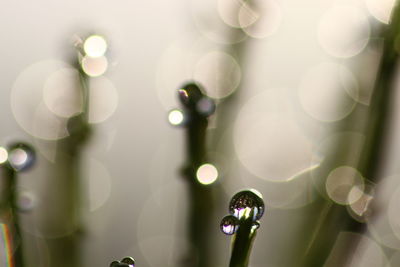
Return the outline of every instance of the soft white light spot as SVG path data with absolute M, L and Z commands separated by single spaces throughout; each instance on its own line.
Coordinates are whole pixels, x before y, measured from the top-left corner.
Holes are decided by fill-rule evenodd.
M 367 45 L 370 37 L 370 27 L 369 22 L 363 11 L 355 7 L 349 6 L 336 6 L 323 15 L 318 30 L 318 40 L 327 53 L 333 56 L 341 58 L 346 58 L 354 56 L 360 53 Z
M 390 20 L 391 15 L 395 2 L 395 0 L 366 0 L 366 3 L 369 13 L 378 20 L 386 24 L 388 24 Z
M 287 101 L 287 95 L 283 94 L 284 90 L 280 89 L 271 89 L 264 92 L 253 97 L 243 106 L 235 123 L 234 134 L 233 138 L 236 153 L 238 158 L 245 168 L 252 174 L 261 179 L 269 181 L 287 181 L 302 171 L 311 167 L 312 159 L 312 144 L 302 130 L 288 111 L 290 110 L 290 105 Z
M 196 173 L 197 180 L 202 184 L 207 185 L 214 183 L 217 180 L 218 176 L 218 171 L 215 166 L 214 166 L 211 164 L 203 164 L 203 165 L 199 167 Z
M 240 28 L 241 27 L 239 21 L 239 11 L 242 6 L 243 6 L 244 2 L 245 1 L 239 0 L 218 0 L 218 12 L 222 20 L 228 25 L 232 27 Z
M 257 0 L 253 1 L 249 1 L 243 4 L 240 9 L 239 14 L 239 21 L 240 25 L 245 33 L 250 36 L 254 38 L 264 38 L 269 36 L 275 33 L 280 25 L 282 20 L 282 16 L 281 7 L 273 0 Z
M 11 94 L 11 108 L 16 121 L 27 133 L 37 138 L 48 140 L 57 140 L 69 136 L 65 126 L 66 120 L 59 117 L 49 110 L 43 101 L 43 89 L 48 78 L 61 69 L 72 68 L 71 66 L 61 61 L 51 60 L 47 60 L 38 62 L 28 67 L 20 73 L 13 86 Z
M 86 56 L 82 59 L 82 63 L 81 61 L 83 71 L 89 76 L 93 77 L 97 77 L 103 75 L 106 71 L 108 67 L 108 63 L 107 58 L 103 56 L 101 57 L 94 58 Z
M 208 96 L 212 98 L 218 99 L 226 97 L 233 93 L 239 85 L 241 78 L 241 71 L 240 67 L 234 58 L 228 54 L 220 51 L 213 51 L 203 56 L 199 61 L 194 71 L 193 79 L 203 85 Z
M 175 126 L 179 125 L 183 122 L 184 118 L 182 111 L 175 109 L 176 110 L 172 110 L 169 112 L 168 119 L 170 123 L 170 124 Z
M 84 50 L 87 56 L 92 57 L 100 57 L 104 55 L 107 49 L 107 43 L 105 39 L 101 36 L 97 35 L 92 35 L 85 40 L 84 45 Z
M 342 119 L 348 115 L 353 109 L 358 99 L 358 83 L 351 72 L 346 67 L 333 63 L 323 63 L 314 67 L 307 72 L 300 83 L 299 92 L 300 103 L 306 112 L 312 117 L 321 121 L 334 121 Z
M 354 203 L 362 197 L 364 188 L 364 182 L 363 178 L 359 172 L 355 168 L 348 166 L 341 166 L 331 171 L 327 178 L 326 183 L 326 191 L 329 197 L 334 201 L 340 204 L 346 205 Z
M 2 147 L 0 147 L 0 164 L 1 164 L 5 163 L 8 159 L 8 153 L 6 149 Z

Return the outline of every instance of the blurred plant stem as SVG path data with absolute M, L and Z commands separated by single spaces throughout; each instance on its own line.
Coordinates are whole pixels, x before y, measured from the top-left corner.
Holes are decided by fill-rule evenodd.
M 360 149 L 361 152 L 358 164 L 355 166 L 365 178 L 367 183 L 376 183 L 384 164 L 383 159 L 383 151 L 385 148 L 389 126 L 390 113 L 394 91 L 393 87 L 396 75 L 398 56 L 396 49 L 396 41 L 398 40 L 400 27 L 400 9 L 397 3 L 392 14 L 392 19 L 389 25 L 384 28 L 383 39 L 383 49 L 380 66 L 378 71 L 369 109 L 359 109 L 357 116 L 352 116 L 353 121 L 347 121 L 346 124 L 357 123 L 353 120 L 365 121 L 366 124 L 362 131 L 366 137 L 365 143 Z M 345 207 L 333 203 L 329 200 L 320 199 L 320 210 L 326 210 L 320 216 L 318 225 L 315 229 L 314 236 L 306 252 L 302 266 L 323 266 L 326 262 L 338 236 L 341 231 L 348 231 L 362 233 L 366 231 L 366 224 L 357 221 L 351 217 Z M 337 266 L 348 266 L 351 262 L 354 251 L 359 244 L 359 240 L 354 239 L 351 243 L 346 244 L 347 248 L 343 249 L 346 252 L 342 256 Z M 348 153 L 351 146 L 347 146 L 350 140 L 345 140 L 337 152 L 333 154 L 333 158 L 330 163 L 324 166 L 325 170 L 320 174 L 327 176 L 332 168 L 326 167 L 334 167 L 339 160 L 339 156 L 344 151 Z
M 189 188 L 188 193 L 189 202 L 188 213 L 188 238 L 191 246 L 189 252 L 182 261 L 182 266 L 192 266 L 205 267 L 210 266 L 211 238 L 209 233 L 213 226 L 211 219 L 213 215 L 214 209 L 213 185 L 203 185 L 197 180 L 196 173 L 199 167 L 206 162 L 206 135 L 208 123 L 208 117 L 197 110 L 198 102 L 205 97 L 196 84 L 187 84 L 183 90 L 187 90 L 184 93 L 187 98 L 187 103 L 181 99 L 185 107 L 185 115 L 188 119 L 186 123 L 186 139 L 187 161 L 183 169 L 183 176 L 187 183 Z
M 55 239 L 49 240 L 50 254 L 56 259 L 60 259 L 58 267 L 77 267 L 82 266 L 82 234 L 84 230 L 82 215 L 82 211 L 86 204 L 82 187 L 83 183 L 81 175 L 81 171 L 82 151 L 90 136 L 91 131 L 88 122 L 89 100 L 89 79 L 85 73 L 78 66 L 83 104 L 82 112 L 74 116 L 69 119 L 67 125 L 69 136 L 59 141 L 57 145 L 57 151 L 55 159 L 57 175 L 50 186 L 60 190 L 54 190 L 56 194 L 57 207 L 54 209 L 61 209 L 62 219 L 54 218 L 47 218 L 50 230 L 55 227 L 50 224 L 55 224 L 59 229 L 55 231 L 65 231 L 66 233 Z M 49 216 L 55 216 L 52 212 Z M 58 210 L 54 213 L 60 213 Z
M 14 255 L 10 255 L 16 267 L 24 267 L 23 240 L 20 229 L 19 218 L 17 207 L 17 173 L 9 164 L 2 166 L 3 172 L 3 183 L 1 195 L 1 223 L 5 224 L 11 235 L 12 244 L 7 244 L 12 246 L 13 254 Z

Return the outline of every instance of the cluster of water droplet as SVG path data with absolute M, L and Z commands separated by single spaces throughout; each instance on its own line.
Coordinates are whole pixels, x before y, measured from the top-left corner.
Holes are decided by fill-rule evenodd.
M 233 196 L 229 204 L 229 211 L 230 215 L 225 216 L 222 220 L 220 225 L 221 231 L 225 234 L 229 235 L 233 235 L 239 228 L 242 221 L 250 218 L 253 222 L 253 231 L 259 228 L 260 224 L 258 220 L 263 216 L 265 208 L 261 193 L 253 189 L 249 190 L 244 190 L 237 193 Z
M 110 265 L 110 267 L 134 267 L 135 265 L 135 260 L 131 257 L 126 257 L 119 261 L 113 261 Z
M 190 121 L 191 117 L 198 116 L 206 118 L 213 114 L 216 108 L 214 100 L 204 94 L 202 90 L 198 84 L 194 83 L 188 83 L 182 88 L 178 90 L 178 96 L 180 101 L 183 106 L 184 110 L 183 111 L 175 109 L 169 112 L 169 122 L 173 125 L 184 125 L 186 122 Z
M 26 171 L 32 167 L 36 160 L 36 156 L 35 152 L 31 146 L 27 144 L 23 143 L 12 143 L 7 150 L 6 148 L 0 147 L 0 164 L 4 164 L 8 163 L 10 167 L 19 172 Z

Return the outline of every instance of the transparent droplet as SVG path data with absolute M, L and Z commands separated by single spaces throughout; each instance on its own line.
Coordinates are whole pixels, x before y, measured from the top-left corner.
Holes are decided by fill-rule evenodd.
M 229 212 L 233 215 L 239 219 L 241 219 L 250 215 L 251 211 L 253 211 L 253 220 L 259 220 L 263 216 L 265 207 L 262 197 L 261 193 L 253 189 L 248 190 L 244 190 L 237 193 L 233 196 L 230 202 L 229 207 Z
M 120 262 L 128 264 L 129 266 L 130 267 L 134 267 L 135 265 L 135 260 L 131 257 L 126 257 Z
M 5 163 L 8 159 L 8 152 L 4 147 L 0 147 L 0 164 L 1 164 Z
M 171 110 L 168 115 L 168 120 L 171 125 L 176 126 L 181 125 L 184 121 L 185 118 L 184 115 L 182 111 L 177 109 L 173 109 L 175 110 Z
M 197 102 L 196 107 L 197 111 L 201 114 L 208 117 L 208 116 L 212 115 L 215 111 L 216 106 L 213 100 L 207 97 L 203 97 Z
M 9 162 L 12 167 L 13 168 L 17 171 L 25 171 L 32 167 L 36 159 L 36 155 L 35 152 L 32 147 L 26 144 L 22 143 L 15 143 L 10 146 L 9 151 Z
M 220 228 L 223 233 L 227 235 L 233 235 L 237 230 L 239 226 L 239 220 L 235 216 L 229 215 L 223 218 L 220 225 Z

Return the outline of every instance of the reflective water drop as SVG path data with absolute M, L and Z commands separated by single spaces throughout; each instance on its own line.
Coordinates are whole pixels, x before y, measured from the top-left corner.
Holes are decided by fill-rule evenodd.
M 230 215 L 226 215 L 222 220 L 220 226 L 221 231 L 225 234 L 228 235 L 233 235 L 237 230 L 239 226 L 239 221 L 237 217 Z
M 32 167 L 36 159 L 36 155 L 35 152 L 32 147 L 26 144 L 22 143 L 16 143 L 9 146 L 9 162 L 12 167 L 13 168 L 17 171 L 25 171 Z
M 265 207 L 262 197 L 261 193 L 253 189 L 248 190 L 244 190 L 237 193 L 233 196 L 230 202 L 229 207 L 229 212 L 233 215 L 239 219 L 243 218 L 243 216 L 249 216 L 250 212 L 253 211 L 253 220 L 259 220 L 263 216 Z
M 131 257 L 126 257 L 120 262 L 128 264 L 129 266 L 130 267 L 134 267 L 135 263 L 135 260 Z

